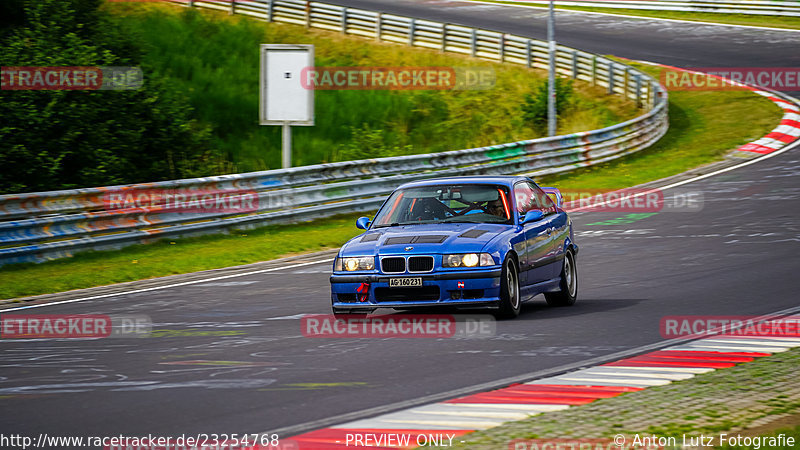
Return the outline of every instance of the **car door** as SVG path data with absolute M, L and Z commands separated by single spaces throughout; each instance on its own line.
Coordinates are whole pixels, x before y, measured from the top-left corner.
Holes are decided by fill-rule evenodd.
M 567 213 L 556 207 L 555 203 L 551 197 L 535 183 L 531 183 L 535 196 L 539 201 L 540 207 L 544 213 L 548 225 L 547 229 L 549 244 L 549 248 L 545 263 L 547 263 L 547 271 L 549 278 L 554 278 L 560 275 L 564 253 L 565 242 L 569 235 L 569 222 Z
M 552 271 L 552 264 L 548 264 L 548 258 L 552 257 L 553 245 L 550 238 L 551 228 L 551 215 L 547 215 L 532 183 L 523 181 L 515 184 L 514 189 L 514 196 L 516 208 L 524 236 L 524 241 L 517 246 L 516 250 L 520 259 L 520 283 L 526 287 L 553 278 Z M 544 215 L 540 219 L 522 224 L 527 214 L 540 210 Z

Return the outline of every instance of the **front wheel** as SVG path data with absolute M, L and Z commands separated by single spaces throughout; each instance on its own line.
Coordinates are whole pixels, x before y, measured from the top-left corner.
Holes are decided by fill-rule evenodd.
M 547 304 L 551 306 L 570 306 L 574 304 L 577 298 L 577 268 L 574 255 L 572 250 L 568 249 L 565 254 L 562 270 L 560 275 L 561 279 L 558 292 L 544 293 Z
M 520 314 L 521 306 L 519 287 L 518 271 L 516 262 L 512 257 L 508 257 L 505 262 L 501 274 L 501 286 L 499 310 L 496 314 L 497 318 L 502 319 L 510 319 L 516 317 Z

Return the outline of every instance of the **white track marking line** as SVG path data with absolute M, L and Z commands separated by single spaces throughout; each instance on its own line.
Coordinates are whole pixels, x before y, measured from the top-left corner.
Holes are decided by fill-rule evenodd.
M 598 15 L 631 18 L 636 19 L 673 22 L 706 25 L 732 27 L 739 28 L 789 32 L 800 32 L 800 30 L 795 29 L 768 27 L 752 25 L 742 25 L 680 19 L 673 19 L 644 16 L 603 12 L 595 12 L 566 9 L 555 7 L 555 10 L 570 13 Z M 546 5 L 539 7 L 527 5 L 502 3 L 473 0 L 465 0 L 472 3 L 476 3 L 497 6 L 508 6 L 512 7 L 533 9 L 547 11 Z M 602 4 L 599 4 L 598 8 L 603 8 Z
M 707 340 L 702 340 L 696 343 L 699 345 L 703 345 L 708 343 L 719 344 L 731 344 L 739 346 L 769 347 L 787 348 L 791 348 L 797 346 L 797 344 L 789 343 L 767 342 L 762 341 L 752 342 L 742 342 L 741 340 L 727 339 L 709 339 Z
M 575 376 L 565 375 L 560 377 L 561 380 L 576 381 L 596 383 L 599 385 L 603 385 L 605 383 L 626 383 L 631 382 L 630 386 L 637 386 L 642 385 L 649 386 L 653 386 L 670 384 L 671 381 L 654 377 L 644 378 L 638 378 L 631 376 L 592 376 L 587 374 Z
M 773 336 L 768 337 L 744 336 L 724 336 L 724 339 L 728 340 L 732 342 L 741 343 L 753 342 L 760 343 L 783 343 L 791 345 L 796 346 L 800 345 L 800 338 L 796 338 Z M 696 341 L 701 343 L 702 341 Z
M 417 419 L 408 419 L 376 420 L 376 422 L 387 423 L 399 423 L 419 425 L 432 425 L 443 426 L 466 429 L 486 429 L 496 427 L 501 425 L 505 422 L 499 421 L 491 421 L 455 420 L 449 420 L 445 418 L 441 420 Z
M 570 406 L 568 405 L 552 404 L 542 404 L 502 403 L 437 403 L 436 406 L 447 405 L 448 407 L 453 406 L 468 408 L 487 408 L 528 411 L 533 412 L 548 412 L 566 409 Z
M 693 378 L 696 374 L 664 373 L 660 373 L 651 371 L 645 372 L 637 371 L 627 367 L 626 370 L 611 370 L 589 369 L 580 372 L 585 375 L 621 377 L 660 378 L 658 379 L 679 380 Z
M 602 382 L 597 382 L 581 380 L 571 380 L 563 377 L 562 375 L 557 377 L 532 381 L 524 384 L 531 385 L 536 385 L 541 384 L 566 386 L 585 387 L 591 386 L 610 387 L 618 387 L 623 388 L 627 387 L 642 388 L 650 387 L 648 385 L 643 385 L 626 381 L 611 381 L 607 380 Z
M 470 410 L 422 410 L 417 409 L 409 411 L 410 413 L 419 414 L 441 416 L 450 416 L 478 418 L 509 420 L 523 420 L 529 417 L 529 414 L 518 412 L 501 412 L 497 411 L 493 412 Z
M 486 393 L 499 389 L 507 388 L 516 383 L 531 385 L 589 386 L 593 383 L 566 380 L 560 375 L 548 375 L 552 373 L 567 373 L 573 370 L 581 370 L 593 367 L 639 367 L 643 369 L 649 366 L 629 365 L 605 366 L 610 361 L 617 361 L 655 351 L 664 350 L 666 346 L 679 347 L 678 343 L 683 343 L 709 337 L 696 334 L 690 336 L 665 340 L 652 344 L 645 345 L 601 357 L 597 357 L 543 371 L 539 371 L 463 388 L 363 410 L 283 428 L 264 431 L 263 434 L 272 433 L 293 436 L 313 430 L 325 428 L 357 428 L 361 424 L 374 425 L 369 422 L 369 418 L 393 412 L 399 412 L 432 404 L 443 405 L 458 405 L 462 407 L 509 409 L 524 409 L 541 408 L 551 411 L 559 409 L 568 409 L 570 405 L 539 404 L 461 403 L 446 403 L 450 400 L 478 393 Z M 797 315 L 800 305 L 755 317 L 754 322 L 759 323 L 785 316 L 793 320 L 800 319 Z M 715 367 L 651 367 L 656 370 L 691 371 L 702 373 L 715 371 Z M 619 387 L 637 387 L 643 389 L 650 386 L 638 386 L 627 383 L 612 383 L 605 382 L 604 386 Z M 714 333 L 725 332 L 724 327 L 717 327 L 707 332 Z M 394 428 L 414 429 L 406 424 L 395 424 Z M 345 420 L 351 420 L 343 425 L 336 422 Z
M 726 168 L 685 180 L 666 185 L 661 187 L 649 189 L 647 191 L 635 193 L 629 197 L 633 198 L 642 196 L 652 192 L 663 191 L 701 180 L 756 163 L 781 154 L 792 149 L 800 145 L 800 141 L 797 141 L 783 148 L 748 161 Z M 604 205 L 609 202 L 607 201 L 588 206 L 573 209 L 569 212 L 576 212 L 599 207 Z
M 351 422 L 350 423 L 337 426 L 334 428 L 373 429 L 383 429 L 394 428 L 398 425 L 402 425 L 407 426 L 414 425 L 417 429 L 431 426 L 444 427 L 452 429 L 465 429 L 472 430 L 492 428 L 503 424 L 505 421 L 479 420 L 459 420 L 453 417 L 444 416 L 438 419 L 434 418 L 419 418 L 414 416 L 402 417 L 396 414 L 392 414 L 390 419 L 389 415 Z
M 726 350 L 730 352 L 750 352 L 773 353 L 779 353 L 788 350 L 787 348 L 763 347 L 744 347 L 734 346 L 712 345 L 702 345 L 690 346 L 675 347 L 671 347 L 670 350 L 693 351 L 714 351 L 723 352 Z
M 781 349 L 788 349 L 797 345 L 786 343 L 776 343 L 744 342 L 733 340 L 712 340 L 704 339 L 704 340 L 693 342 L 687 345 L 707 346 L 712 345 L 716 345 L 740 347 L 770 348 Z
M 471 427 L 459 427 L 439 425 L 426 425 L 425 427 L 421 427 L 417 424 L 409 423 L 393 422 L 388 424 L 375 422 L 370 419 L 366 419 L 347 423 L 348 424 L 333 426 L 326 428 L 337 429 L 373 429 L 414 430 L 418 430 L 421 428 L 428 430 L 452 430 L 456 429 L 461 430 L 466 430 L 470 431 L 476 429 Z
M 457 407 L 460 405 L 448 404 L 433 404 L 418 408 L 414 408 L 413 411 L 420 414 L 464 415 L 463 416 L 494 418 L 514 418 L 514 420 L 520 420 L 540 413 L 542 411 L 535 411 L 515 409 L 501 409 L 497 408 L 493 410 L 488 410 L 484 408 L 478 409 L 469 406 L 465 407 Z
M 54 302 L 44 303 L 40 304 L 0 310 L 0 314 L 13 311 L 84 301 L 158 290 L 225 279 L 299 267 L 326 262 L 331 262 L 330 257 L 326 259 L 276 268 L 266 269 L 239 274 L 234 274 L 187 282 L 179 283 L 172 285 L 141 289 L 126 292 L 106 294 L 76 299 Z M 638 197 L 659 190 L 663 191 L 707 178 L 756 163 L 779 155 L 800 146 L 800 141 L 796 141 L 778 150 L 739 164 L 685 180 L 635 194 L 631 197 Z M 592 205 L 591 208 L 602 206 L 607 202 Z M 587 208 L 583 207 L 570 212 L 576 212 Z
M 645 366 L 596 366 L 591 369 L 597 368 L 612 369 L 627 369 L 638 370 L 644 372 L 670 372 L 690 374 L 701 374 L 716 370 L 712 368 L 677 367 L 671 367 L 667 366 L 663 367 Z
M 325 258 L 327 259 L 295 264 L 288 266 L 265 269 L 242 273 L 233 274 L 184 282 L 162 286 L 138 289 L 130 291 L 105 294 L 68 300 L 45 303 L 0 310 L 0 315 L 8 312 L 35 308 L 49 306 L 79 302 L 140 293 L 166 289 L 196 284 L 206 283 L 212 281 L 252 275 L 283 270 L 315 264 L 319 264 L 324 262 L 331 263 L 333 259 Z

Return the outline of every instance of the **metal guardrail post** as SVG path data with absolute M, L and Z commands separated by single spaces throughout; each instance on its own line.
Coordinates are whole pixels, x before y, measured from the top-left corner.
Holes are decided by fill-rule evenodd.
M 630 79 L 629 68 L 625 65 L 624 72 L 624 76 L 623 97 L 626 98 L 630 98 Z
M 505 61 L 505 34 L 503 33 L 499 35 L 498 44 L 498 53 L 500 63 Z
M 650 107 L 652 108 L 656 106 L 656 98 L 657 86 L 654 81 L 649 84 L 649 96 L 648 94 Z
M 577 79 L 578 75 L 578 56 L 577 51 L 573 50 L 572 53 L 572 77 L 573 79 Z
M 35 262 L 69 256 L 83 249 L 104 250 L 142 242 L 156 227 L 161 237 L 211 233 L 377 208 L 392 189 L 402 181 L 439 176 L 478 174 L 523 173 L 543 174 L 561 172 L 610 160 L 646 147 L 662 136 L 667 130 L 667 94 L 653 78 L 632 68 L 626 71 L 626 96 L 633 95 L 630 76 L 635 76 L 637 104 L 648 103 L 651 110 L 626 122 L 580 134 L 586 143 L 578 149 L 574 135 L 548 138 L 449 152 L 333 163 L 249 173 L 121 186 L 0 196 L 0 237 L 5 246 L 0 253 L 0 265 L 17 262 Z M 343 31 L 369 29 L 375 19 L 376 36 L 380 41 L 385 33 L 394 40 L 404 40 L 403 31 L 395 31 L 395 23 L 409 26 L 409 43 L 437 47 L 434 34 L 440 26 L 442 30 L 442 50 L 468 53 L 485 60 L 495 61 L 493 37 L 498 36 L 500 59 L 536 65 L 535 54 L 544 43 L 521 37 L 433 22 L 432 35 L 426 26 L 417 31 L 417 20 L 401 17 L 384 25 L 382 16 L 375 12 L 318 3 L 323 9 L 312 10 L 312 2 L 299 0 L 258 0 L 248 2 L 246 8 L 260 11 L 267 20 L 284 19 L 283 10 L 290 12 L 285 19 L 302 24 L 305 3 L 305 25 L 336 30 L 340 20 Z M 154 189 L 204 190 L 210 187 L 228 192 L 252 192 L 265 201 L 254 211 L 242 214 L 222 213 L 175 214 L 149 210 L 110 209 L 98 199 L 109 189 L 123 189 L 132 192 Z M 561 47 L 562 74 L 569 75 L 571 53 L 573 76 L 579 75 L 578 64 L 591 65 L 592 82 L 599 84 L 597 62 L 608 65 L 609 92 L 614 94 L 615 66 L 629 67 L 594 55 L 582 57 L 574 49 Z M 190 0 L 187 5 L 225 10 L 224 1 L 205 3 Z M 586 152 L 595 149 L 603 156 L 589 160 Z M 520 149 L 524 153 L 509 155 L 500 149 Z M 269 199 L 292 199 L 275 203 Z M 172 0 L 186 5 L 187 0 Z M 518 49 L 516 42 L 527 43 Z M 314 13 L 320 20 L 313 23 Z
M 532 44 L 532 42 L 529 38 L 526 42 L 526 65 L 528 68 L 532 67 L 533 63 Z
M 642 84 L 641 75 L 637 73 L 636 75 L 635 73 L 635 96 L 637 108 L 642 108 L 641 92 Z
M 236 0 L 230 0 L 231 2 L 229 13 L 229 15 L 234 15 L 236 11 L 235 10 Z
M 615 65 L 612 61 L 608 65 L 608 94 L 613 94 L 614 92 L 614 73 Z
M 470 46 L 471 50 L 471 56 L 474 57 L 477 55 L 477 31 L 475 28 L 471 28 L 471 42 Z

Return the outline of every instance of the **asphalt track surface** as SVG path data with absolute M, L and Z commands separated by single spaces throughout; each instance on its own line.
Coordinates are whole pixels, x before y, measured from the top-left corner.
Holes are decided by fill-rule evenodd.
M 556 40 L 561 44 L 601 54 L 611 54 L 628 58 L 651 61 L 687 68 L 696 67 L 800 67 L 800 32 L 776 31 L 631 18 L 561 11 L 556 11 Z M 546 40 L 547 9 L 543 8 L 529 8 L 462 1 L 436 0 L 337 0 L 332 2 L 340 5 L 387 12 L 394 14 L 460 24 Z
M 661 212 L 629 223 L 609 223 L 629 212 L 583 212 L 573 214 L 579 245 L 579 301 L 571 308 L 548 308 L 540 297 L 525 306 L 519 319 L 497 323 L 497 335 L 488 339 L 317 339 L 302 337 L 299 316 L 329 313 L 329 261 L 226 279 L 21 311 L 33 314 L 148 314 L 159 331 L 154 337 L 135 339 L 0 341 L 0 430 L 27 435 L 137 435 L 178 436 L 183 433 L 250 433 L 277 430 L 357 411 L 570 364 L 661 341 L 659 321 L 667 315 L 760 315 L 796 306 L 800 284 L 800 184 L 800 152 L 792 150 L 767 160 L 682 186 L 703 195 L 702 210 Z M 800 34 L 703 26 L 633 20 L 635 27 L 622 27 L 615 18 L 559 14 L 559 38 L 567 44 L 593 51 L 684 66 L 696 64 L 787 66 L 797 63 Z M 418 3 L 395 1 L 351 1 L 346 4 L 542 37 L 541 12 L 440 2 Z

